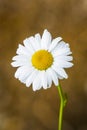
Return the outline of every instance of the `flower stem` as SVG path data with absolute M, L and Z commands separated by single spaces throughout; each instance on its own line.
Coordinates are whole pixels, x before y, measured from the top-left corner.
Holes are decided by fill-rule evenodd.
M 67 102 L 67 98 L 66 94 L 63 93 L 60 83 L 57 88 L 58 88 L 58 90 L 60 98 L 60 104 L 59 115 L 58 126 L 58 130 L 62 130 L 63 118 L 63 113 L 64 107 L 65 107 Z

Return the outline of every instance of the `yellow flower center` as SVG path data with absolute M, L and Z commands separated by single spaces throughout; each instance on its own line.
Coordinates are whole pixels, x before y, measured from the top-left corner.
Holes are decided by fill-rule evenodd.
M 53 61 L 53 57 L 51 53 L 45 50 L 40 50 L 36 52 L 32 55 L 32 60 L 31 58 L 32 64 L 36 69 L 41 70 L 46 70 L 47 69 L 52 65 Z

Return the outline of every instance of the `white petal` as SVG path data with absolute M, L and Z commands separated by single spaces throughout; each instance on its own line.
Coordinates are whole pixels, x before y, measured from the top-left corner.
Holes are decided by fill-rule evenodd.
M 42 86 L 41 85 L 41 76 L 39 71 L 36 77 L 33 82 L 33 91 L 39 90 Z
M 72 61 L 73 59 L 73 57 L 72 56 L 60 55 L 58 57 L 58 55 L 53 58 L 56 60 L 61 60 L 68 61 Z
M 49 51 L 52 51 L 57 45 L 60 40 L 62 40 L 62 38 L 60 37 L 58 37 L 54 39 L 53 40 L 49 48 Z
M 69 68 L 73 66 L 73 63 L 65 61 L 66 60 L 61 60 L 57 59 L 54 61 L 54 65 L 57 65 L 58 67 L 65 68 Z
M 24 67 L 25 68 L 21 68 L 23 69 L 20 74 L 19 79 L 21 82 L 25 82 L 30 74 L 35 70 L 31 67 L 32 68 L 28 68 Z
M 48 70 L 47 68 L 46 72 L 47 76 L 47 80 L 48 88 L 51 87 L 52 83 L 52 79 Z
M 69 68 L 73 66 L 73 63 L 65 61 L 61 61 L 61 66 L 63 66 L 63 68 Z
M 54 50 L 53 49 L 51 53 L 55 56 L 64 55 L 69 55 L 73 53 L 70 51 L 70 50 L 68 42 L 67 44 L 63 41 L 61 41 L 56 47 Z
M 41 42 L 41 37 L 39 33 L 38 33 L 36 35 L 35 33 L 35 38 L 40 44 Z
M 51 68 L 49 68 L 48 71 L 53 81 L 56 86 L 58 85 L 58 79 L 57 75 L 53 69 Z
M 60 50 L 58 49 L 69 48 L 69 44 L 65 43 L 64 41 L 60 41 L 52 51 L 53 52 Z
M 13 62 L 10 64 L 14 67 L 19 67 L 24 65 L 24 62 L 21 62 L 17 61 L 19 62 L 16 61 L 14 62 Z
M 26 65 L 30 65 L 30 62 L 28 60 L 20 59 L 22 60 L 18 60 L 11 63 L 12 66 L 14 67 L 18 67 Z
M 54 50 L 55 52 L 55 50 L 64 49 L 65 47 L 65 49 L 69 48 L 70 50 L 69 44 L 64 42 L 65 41 L 61 41 Z
M 24 77 L 28 74 L 30 74 L 33 70 L 33 68 L 29 66 L 25 65 L 26 66 L 19 67 L 15 73 L 15 78 L 19 78 L 20 76 L 23 77 L 24 75 Z
M 42 71 L 41 74 L 41 79 L 42 85 L 44 89 L 47 89 L 47 76 L 45 71 Z
M 68 78 L 68 76 L 63 68 L 58 67 L 54 65 L 51 67 L 62 77 L 66 79 Z
M 58 79 L 62 79 L 64 78 L 57 73 Z
M 29 56 L 23 55 L 17 55 L 13 57 L 12 60 L 16 61 L 20 60 L 18 61 L 27 61 L 29 58 Z
M 34 49 L 33 49 L 29 40 L 29 38 L 26 38 L 23 42 L 25 46 L 29 51 L 30 54 L 33 54 L 34 53 Z
M 29 42 L 34 50 L 36 51 L 39 50 L 38 45 L 38 43 L 33 36 L 32 36 L 28 38 Z
M 36 77 L 38 73 L 37 69 L 36 71 L 35 69 L 31 74 L 26 81 L 26 86 L 29 87 L 32 83 Z
M 35 35 L 35 40 L 37 48 L 37 50 L 41 49 L 41 37 L 39 33 Z
M 51 44 L 51 40 L 52 38 L 50 33 L 45 29 L 43 33 L 41 43 L 41 47 L 42 49 L 46 49 L 47 50 L 48 49 L 50 44 Z
M 59 49 L 56 51 L 51 52 L 54 57 L 61 55 L 68 55 L 72 53 L 70 50 L 70 48 L 61 48 L 63 49 Z
M 69 44 L 64 42 L 65 41 L 60 41 L 60 42 L 57 47 L 59 48 L 63 48 L 68 47 L 69 49 Z
M 24 46 L 23 47 L 20 43 L 19 46 L 16 52 L 16 54 L 20 54 L 29 55 L 29 52 Z
M 14 77 L 15 75 L 15 78 L 18 78 L 20 76 L 21 68 L 20 66 L 15 73 Z

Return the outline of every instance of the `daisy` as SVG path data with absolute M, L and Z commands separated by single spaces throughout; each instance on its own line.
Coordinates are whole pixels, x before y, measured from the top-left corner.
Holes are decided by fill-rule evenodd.
M 45 89 L 51 87 L 52 83 L 53 82 L 57 87 L 59 84 L 59 79 L 63 79 L 63 78 L 67 79 L 68 77 L 68 76 L 64 69 L 67 68 L 69 68 L 73 66 L 73 63 L 69 62 L 73 60 L 73 57 L 69 55 L 73 53 L 70 51 L 69 44 L 68 44 L 61 40 L 63 39 L 60 37 L 58 37 L 54 39 L 53 40 L 51 34 L 45 29 L 43 33 L 42 38 L 41 37 L 39 33 L 35 35 L 25 39 L 23 42 L 24 45 L 19 44 L 18 48 L 16 52 L 17 55 L 12 58 L 13 62 L 10 64 L 14 67 L 17 67 L 17 71 L 15 73 L 15 78 L 17 78 L 28 87 L 32 84 L 33 90 L 35 91 L 41 89 L 42 87 Z

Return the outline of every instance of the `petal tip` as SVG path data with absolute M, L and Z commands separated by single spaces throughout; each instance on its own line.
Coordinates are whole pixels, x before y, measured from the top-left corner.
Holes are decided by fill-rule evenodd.
M 13 63 L 12 61 L 11 66 L 14 67 L 14 62 Z

